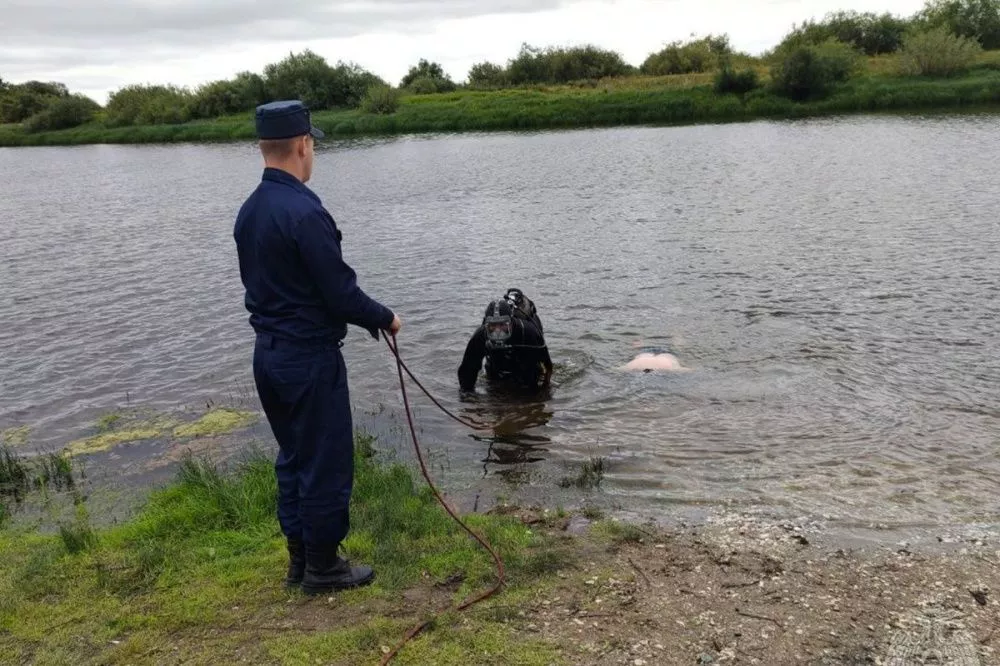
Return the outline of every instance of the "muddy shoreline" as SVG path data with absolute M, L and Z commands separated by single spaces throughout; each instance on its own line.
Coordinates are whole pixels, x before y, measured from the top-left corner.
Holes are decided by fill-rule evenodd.
M 584 554 L 581 568 L 559 576 L 564 583 L 538 597 L 521 618 L 527 631 L 554 637 L 577 634 L 580 642 L 571 663 L 604 664 L 884 664 L 890 666 L 945 664 L 975 666 L 1000 663 L 1000 610 L 996 580 L 1000 580 L 1000 542 L 967 543 L 951 553 L 931 553 L 907 547 L 860 550 L 835 547 L 814 527 L 772 522 L 734 514 L 708 524 L 681 530 L 625 532 L 607 549 Z M 583 523 L 573 519 L 568 531 L 583 530 Z

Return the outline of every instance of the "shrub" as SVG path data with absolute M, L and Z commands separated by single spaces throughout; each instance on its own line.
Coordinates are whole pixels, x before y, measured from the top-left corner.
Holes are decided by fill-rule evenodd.
M 82 95 L 73 95 L 56 100 L 49 107 L 26 120 L 25 127 L 28 132 L 34 132 L 72 128 L 90 121 L 100 109 L 99 105 L 91 99 Z
M 161 124 L 172 124 L 186 122 L 190 117 L 189 109 L 193 97 L 187 89 L 171 86 L 134 84 L 123 87 L 110 95 L 106 110 L 108 125 L 115 126 Z
M 468 83 L 470 87 L 478 89 L 493 89 L 507 87 L 510 83 L 508 73 L 503 67 L 489 62 L 485 62 L 475 64 L 471 67 L 468 76 Z
M 900 60 L 900 71 L 905 75 L 936 76 L 952 76 L 966 72 L 982 48 L 976 40 L 951 34 L 944 26 L 926 31 L 911 34 L 906 37 Z
M 365 94 L 360 105 L 363 112 L 373 114 L 390 114 L 395 113 L 399 105 L 399 91 L 386 85 L 374 85 L 369 88 Z
M 903 36 L 912 23 L 911 20 L 894 16 L 888 13 L 879 15 L 871 12 L 842 11 L 828 14 L 822 22 L 808 21 L 793 29 L 782 41 L 776 49 L 777 54 L 783 54 L 802 46 L 822 44 L 832 39 L 848 44 L 868 55 L 875 55 L 894 52 L 901 48 Z
M 679 41 L 673 42 L 660 51 L 649 55 L 640 67 L 641 73 L 654 76 L 704 72 L 719 68 L 723 60 L 733 53 L 727 36 L 716 37 L 709 35 L 703 38 L 685 43 Z
M 426 94 L 440 92 L 450 92 L 455 90 L 457 86 L 444 72 L 440 64 L 421 59 L 416 66 L 412 66 L 401 82 L 400 88 L 406 88 L 417 94 Z
M 43 111 L 56 101 L 69 95 L 66 85 L 59 83 L 49 83 L 37 81 L 29 81 L 23 84 L 9 85 L 0 92 L 0 123 L 19 123 Z
M 299 99 L 312 109 L 325 109 L 337 107 L 358 107 L 369 87 L 378 84 L 386 84 L 380 78 L 356 65 L 339 62 L 336 67 L 330 66 L 324 58 L 307 49 L 300 54 L 291 54 L 280 62 L 265 66 L 265 79 L 268 97 L 272 99 Z
M 577 80 L 620 76 L 633 71 L 620 54 L 588 45 L 579 47 L 538 49 L 524 44 L 517 57 L 509 62 L 507 69 L 507 77 L 512 84 L 518 85 L 532 83 L 566 83 Z
M 829 94 L 836 84 L 846 81 L 856 72 L 860 62 L 858 53 L 848 45 L 832 40 L 820 45 L 801 46 L 793 49 L 781 57 L 771 70 L 772 84 L 776 93 L 797 101 L 815 98 L 821 98 Z
M 728 67 L 723 67 L 716 76 L 714 85 L 716 93 L 721 94 L 728 94 L 732 93 L 742 95 L 751 92 L 760 86 L 759 77 L 756 71 L 752 69 L 747 69 L 737 72 Z
M 390 87 L 387 82 L 374 74 L 353 63 L 338 63 L 334 70 L 332 105 L 355 108 L 359 106 L 370 88 L 374 86 L 381 86 Z
M 265 66 L 264 75 L 269 96 L 274 99 L 298 99 L 311 108 L 326 108 L 332 106 L 331 88 L 333 83 L 334 72 L 324 58 L 307 49 L 300 54 L 291 53 L 281 61 Z
M 917 16 L 923 28 L 944 28 L 958 36 L 976 39 L 984 49 L 1000 49 L 1000 0 L 928 0 L 926 6 Z
M 449 79 L 445 79 L 426 77 L 420 77 L 412 80 L 408 85 L 406 89 L 415 94 L 429 94 L 443 92 L 453 92 L 458 87 Z
M 263 77 L 249 72 L 242 72 L 233 79 L 217 81 L 199 87 L 190 103 L 190 115 L 194 118 L 212 118 L 251 110 L 268 100 L 266 87 Z

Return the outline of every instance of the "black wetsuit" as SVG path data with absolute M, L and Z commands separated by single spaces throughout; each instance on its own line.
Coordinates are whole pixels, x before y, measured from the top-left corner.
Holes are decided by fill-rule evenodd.
M 484 325 L 479 327 L 468 342 L 463 360 L 458 370 L 459 382 L 462 390 L 473 390 L 485 357 L 487 379 L 509 381 L 527 389 L 537 389 L 541 378 L 552 372 L 552 362 L 542 334 L 541 322 L 530 321 L 514 316 L 511 338 L 502 346 L 491 348 L 488 344 Z

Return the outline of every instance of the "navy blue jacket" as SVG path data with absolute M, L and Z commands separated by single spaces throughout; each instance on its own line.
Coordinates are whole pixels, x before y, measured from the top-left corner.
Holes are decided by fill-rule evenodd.
M 292 175 L 279 169 L 265 168 L 261 182 L 239 210 L 233 235 L 237 246 L 241 278 L 246 290 L 245 305 L 250 314 L 250 323 L 256 332 L 270 334 L 277 338 L 313 343 L 328 343 L 341 340 L 347 335 L 347 323 L 367 329 L 377 340 L 379 329 L 389 329 L 394 316 L 390 310 L 367 295 L 357 284 L 355 271 L 344 261 L 341 252 L 341 235 L 333 219 L 314 192 Z

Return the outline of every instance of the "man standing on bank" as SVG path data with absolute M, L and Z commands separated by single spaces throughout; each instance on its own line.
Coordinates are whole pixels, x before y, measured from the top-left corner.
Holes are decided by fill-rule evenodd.
M 261 182 L 238 211 L 234 232 L 250 324 L 257 335 L 252 365 L 259 398 L 280 449 L 275 464 L 278 485 L 278 520 L 287 541 L 290 562 L 286 585 L 301 585 L 304 592 L 313 595 L 370 584 L 375 574 L 369 566 L 353 566 L 338 555 L 338 547 L 349 531 L 349 504 L 353 485 L 354 437 L 345 361 L 340 350 L 349 323 L 365 329 L 377 340 L 382 329 L 396 336 L 402 324 L 393 312 L 367 295 L 357 284 L 355 273 L 341 255 L 341 233 L 316 194 L 304 184 L 311 178 L 315 139 L 325 136 L 311 124 L 309 110 L 296 100 L 263 104 L 256 109 L 256 130 L 265 166 Z

